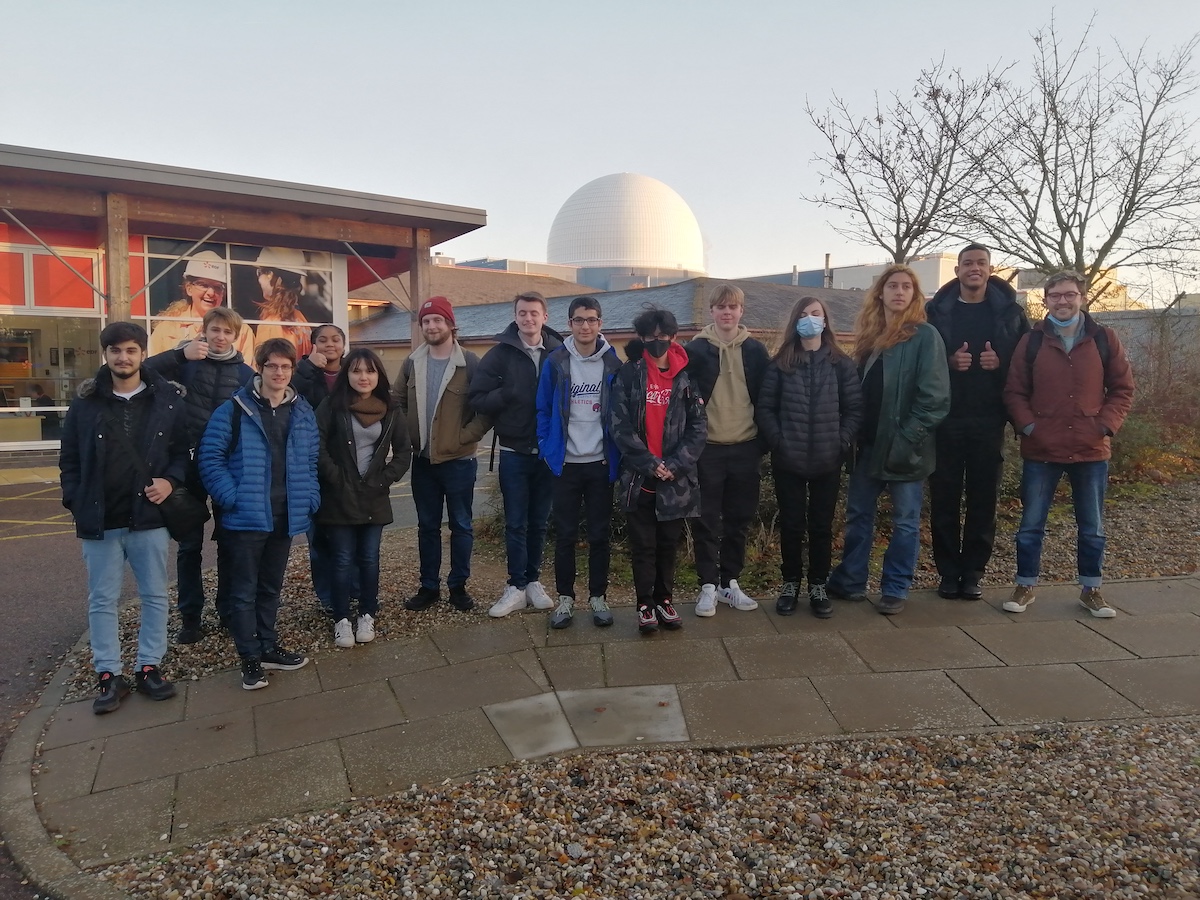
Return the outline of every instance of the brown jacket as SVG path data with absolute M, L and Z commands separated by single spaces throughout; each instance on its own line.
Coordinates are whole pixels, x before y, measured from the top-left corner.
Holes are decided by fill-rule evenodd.
M 1032 367 L 1027 362 L 1026 350 L 1032 331 L 1021 338 L 1014 351 L 1004 391 L 1004 402 L 1020 438 L 1022 458 L 1032 461 L 1066 463 L 1107 460 L 1111 455 L 1110 437 L 1120 429 L 1131 407 L 1134 394 L 1134 380 L 1126 354 L 1113 329 L 1105 328 L 1109 350 L 1107 368 L 1103 364 L 1094 336 L 1102 327 L 1084 312 L 1084 330 L 1069 354 L 1051 325 L 1044 320 L 1032 329 L 1044 334 Z M 1032 424 L 1032 433 L 1023 433 Z
M 429 443 L 429 460 L 434 464 L 476 455 L 478 442 L 491 426 L 490 420 L 474 412 L 467 401 L 470 378 L 478 364 L 478 356 L 456 344 L 439 388 L 437 403 L 430 428 Z M 400 379 L 395 389 L 400 407 L 406 415 L 414 456 L 420 453 L 425 444 L 425 420 L 423 409 L 426 402 L 425 374 L 427 370 L 428 346 L 423 344 L 404 361 Z

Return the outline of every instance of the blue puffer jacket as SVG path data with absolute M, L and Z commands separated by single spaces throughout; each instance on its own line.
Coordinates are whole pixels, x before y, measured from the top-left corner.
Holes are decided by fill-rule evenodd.
M 567 438 L 567 427 L 571 402 L 570 394 L 571 384 L 570 347 L 563 345 L 553 350 L 543 364 L 543 371 L 538 383 L 537 400 L 537 439 L 539 454 L 556 476 L 561 476 L 565 462 Z M 608 462 L 610 483 L 619 478 L 621 456 L 609 427 L 612 387 L 615 376 L 622 364 L 618 358 L 615 349 L 600 337 L 602 343 L 601 360 L 603 364 L 604 378 L 601 388 L 601 425 L 604 431 L 605 454 Z
M 200 441 L 197 458 L 203 484 L 221 513 L 220 522 L 222 528 L 235 531 L 271 531 L 273 527 L 271 507 L 271 450 L 262 422 L 258 396 L 254 388 L 258 377 L 215 410 Z M 317 472 L 319 435 L 313 410 L 306 400 L 290 388 L 285 402 L 292 403 L 286 449 L 287 471 L 288 533 L 293 536 L 308 530 L 313 515 L 321 505 Z M 236 441 L 234 420 L 235 414 L 238 418 Z

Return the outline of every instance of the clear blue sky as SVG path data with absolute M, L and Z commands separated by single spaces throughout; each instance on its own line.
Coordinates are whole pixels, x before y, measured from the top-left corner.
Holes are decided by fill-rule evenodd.
M 996 60 L 1027 60 L 1031 32 L 1049 20 L 1050 5 L 1032 0 L 972 4 L 961 2 L 713 2 L 709 0 L 539 0 L 418 2 L 278 0 L 184 2 L 0 0 L 5 39 L 5 76 L 0 85 L 0 142 L 318 184 L 487 209 L 489 226 L 438 249 L 462 259 L 484 255 L 543 260 L 549 227 L 559 207 L 576 188 L 601 175 L 628 170 L 658 178 L 680 192 L 700 220 L 712 275 L 732 277 L 819 266 L 828 251 L 837 266 L 879 260 L 880 251 L 848 245 L 827 226 L 827 213 L 798 199 L 818 184 L 810 159 L 818 144 L 802 109 L 806 97 L 823 106 L 834 89 L 866 110 L 875 91 L 904 90 L 923 66 L 940 56 L 974 74 Z M 1065 1 L 1052 8 L 1065 30 L 1081 27 L 1095 12 L 1099 46 L 1111 48 L 1112 35 L 1161 53 L 1200 30 L 1200 3 L 1190 0 Z

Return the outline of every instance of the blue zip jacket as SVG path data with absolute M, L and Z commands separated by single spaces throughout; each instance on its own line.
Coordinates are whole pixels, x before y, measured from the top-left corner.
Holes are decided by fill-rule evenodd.
M 556 476 L 561 476 L 565 460 L 567 427 L 570 405 L 570 352 L 564 344 L 554 349 L 543 363 L 542 375 L 538 382 L 537 403 L 537 433 L 539 454 Z M 614 348 L 605 341 L 601 357 L 604 367 L 604 379 L 601 391 L 601 421 L 604 434 L 605 452 L 609 467 L 609 480 L 614 483 L 619 477 L 621 455 L 611 434 L 610 423 L 611 391 L 614 378 L 621 365 Z
M 200 441 L 197 458 L 203 484 L 221 513 L 220 526 L 227 530 L 268 532 L 274 530 L 271 506 L 271 452 L 255 390 L 256 378 L 215 410 Z M 319 435 L 313 410 L 306 400 L 289 388 L 288 402 L 292 404 L 286 448 L 287 470 L 287 525 L 289 535 L 294 536 L 307 531 L 320 504 L 317 464 L 319 452 Z M 236 443 L 233 447 L 235 414 L 240 418 Z

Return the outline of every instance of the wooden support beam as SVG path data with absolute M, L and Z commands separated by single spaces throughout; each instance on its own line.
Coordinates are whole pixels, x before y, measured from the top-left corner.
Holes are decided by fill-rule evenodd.
M 108 304 L 107 314 L 109 321 L 127 321 L 131 318 L 128 203 L 125 195 L 116 193 L 106 194 L 105 215 L 101 222 L 101 242 L 104 258 Z
M 410 308 L 411 314 L 410 332 L 411 336 L 410 347 L 413 351 L 424 342 L 417 318 L 421 304 L 430 297 L 431 289 L 431 262 L 430 251 L 431 237 L 429 229 L 415 229 L 415 245 L 410 252 L 409 285 Z
M 101 192 L 66 188 L 54 188 L 40 185 L 0 180 L 0 206 L 11 209 L 96 218 L 102 218 L 106 214 L 105 196 Z

